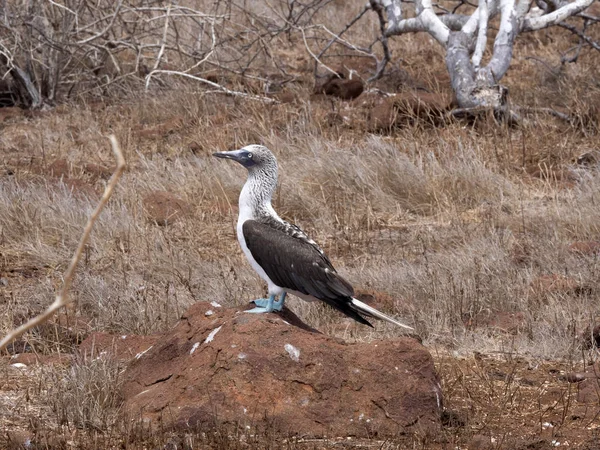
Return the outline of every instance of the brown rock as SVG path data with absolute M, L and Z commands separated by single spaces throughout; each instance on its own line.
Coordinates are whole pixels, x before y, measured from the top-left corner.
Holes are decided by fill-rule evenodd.
M 565 375 L 564 378 L 568 383 L 578 383 L 584 381 L 588 376 L 588 375 L 584 373 L 570 372 Z
M 600 253 L 600 241 L 576 241 L 569 245 L 569 251 L 581 255 L 592 256 L 596 255 Z
M 143 200 L 143 206 L 149 219 L 159 225 L 164 226 L 173 223 L 189 213 L 191 209 L 188 203 L 172 194 L 164 191 L 155 191 L 145 196 Z
M 153 347 L 160 337 L 159 335 L 140 336 L 138 335 L 126 335 L 116 336 L 111 334 L 98 332 L 90 335 L 83 341 L 79 347 L 79 353 L 89 357 L 96 357 L 102 355 L 106 355 L 120 361 L 128 361 L 140 356 Z
M 340 78 L 333 74 L 325 80 L 325 82 L 315 88 L 315 93 L 322 93 L 326 95 L 333 96 L 346 100 L 351 100 L 360 96 L 364 89 L 364 83 L 359 79 L 350 79 Z
M 163 336 L 155 347 L 133 362 L 125 371 L 123 388 L 124 410 L 129 416 L 151 421 L 156 426 L 162 421 L 172 422 L 180 429 L 214 426 L 215 419 L 221 424 L 258 427 L 268 427 L 271 432 L 304 436 L 355 436 L 359 437 L 394 436 L 401 432 L 439 430 L 442 402 L 439 381 L 431 357 L 425 348 L 410 338 L 351 344 L 311 331 L 287 309 L 281 314 L 245 314 L 240 309 L 224 308 L 208 303 L 198 303 L 188 310 L 175 328 Z
M 570 293 L 575 294 L 580 293 L 583 288 L 576 279 L 557 274 L 548 274 L 546 275 L 542 275 L 534 279 L 531 283 L 531 288 L 534 294 L 546 294 L 553 293 L 568 294 Z
M 85 195 L 89 197 L 97 197 L 98 194 L 93 186 L 91 185 L 85 180 L 79 178 L 75 178 L 71 175 L 78 169 L 72 165 L 65 159 L 57 159 L 46 168 L 39 166 L 31 166 L 30 168 L 33 172 L 42 174 L 51 179 L 54 184 L 55 180 L 59 180 L 73 193 Z
M 578 386 L 577 399 L 578 403 L 593 404 L 599 405 L 598 404 L 600 401 L 600 379 L 596 377 L 586 379 L 577 385 Z

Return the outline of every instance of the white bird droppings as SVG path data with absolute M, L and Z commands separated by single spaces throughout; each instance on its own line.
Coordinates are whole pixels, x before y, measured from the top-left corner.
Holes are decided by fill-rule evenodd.
M 214 301 L 213 300 L 210 304 L 214 307 L 216 308 L 220 308 L 223 306 L 218 303 Z
M 205 316 L 210 316 L 214 314 L 215 313 L 211 310 L 209 310 L 205 312 Z
M 136 353 L 135 359 L 138 359 L 146 353 L 151 349 L 154 347 L 152 346 L 149 347 L 149 348 L 143 351 L 138 353 L 137 355 Z
M 12 364 L 11 365 L 11 366 L 16 368 L 23 369 L 28 367 L 25 364 L 21 363 L 14 363 Z
M 300 350 L 290 344 L 286 344 L 285 343 L 284 348 L 289 355 L 292 360 L 298 362 L 300 354 Z
M 238 355 L 238 359 L 242 360 L 247 358 L 247 354 L 243 353 L 239 353 Z
M 200 344 L 200 342 L 195 342 L 197 343 L 194 343 L 190 351 L 190 355 L 194 353 L 199 346 Z
M 222 327 L 223 326 L 219 326 L 219 327 L 211 331 L 207 338 L 205 339 L 204 343 L 208 343 L 212 342 L 215 336 L 219 331 Z

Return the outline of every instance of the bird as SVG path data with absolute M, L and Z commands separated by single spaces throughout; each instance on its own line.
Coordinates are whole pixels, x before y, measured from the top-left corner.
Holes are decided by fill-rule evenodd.
M 278 167 L 276 157 L 268 148 L 262 145 L 248 145 L 238 150 L 212 153 L 214 157 L 233 160 L 247 169 L 248 176 L 239 196 L 239 214 L 237 224 L 237 237 L 244 254 L 253 268 L 267 284 L 269 297 L 253 300 L 256 307 L 246 312 L 253 313 L 269 313 L 275 311 L 281 311 L 288 293 L 307 301 L 322 301 L 363 325 L 373 326 L 364 316 L 383 320 L 409 330 L 414 329 L 394 319 L 355 298 L 353 286 L 340 275 L 322 249 L 301 228 L 282 219 L 273 208 L 271 201 L 277 186 L 278 176 Z

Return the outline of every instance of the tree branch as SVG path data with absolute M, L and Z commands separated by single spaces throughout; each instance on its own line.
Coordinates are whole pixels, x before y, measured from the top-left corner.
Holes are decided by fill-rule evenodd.
M 569 3 L 550 13 L 535 17 L 531 13 L 522 20 L 521 24 L 520 31 L 533 31 L 549 27 L 549 26 L 558 24 L 566 19 L 583 11 L 589 7 L 595 0 L 575 0 L 574 2 Z
M 512 57 L 514 42 L 518 33 L 518 23 L 515 8 L 515 0 L 501 0 L 500 8 L 501 12 L 500 27 L 495 40 L 494 45 L 493 55 L 488 66 L 492 73 L 496 82 L 501 79 L 509 68 Z
M 223 86 L 203 78 L 199 77 L 183 72 L 167 70 L 154 70 L 146 76 L 146 89 L 148 89 L 151 79 L 157 74 L 164 74 L 180 76 L 198 81 L 218 89 L 222 93 L 233 96 L 244 97 L 249 99 L 261 101 L 267 103 L 277 103 L 277 101 L 271 98 L 249 94 L 242 92 L 229 90 Z
M 560 27 L 564 28 L 568 30 L 579 37 L 583 41 L 584 41 L 589 45 L 596 50 L 600 51 L 600 43 L 593 40 L 583 32 L 573 26 L 563 22 L 556 24 Z
M 387 37 L 385 30 L 385 19 L 381 7 L 376 0 L 370 0 L 371 8 L 375 11 L 377 15 L 379 20 L 380 30 L 381 35 L 380 39 L 384 55 L 382 60 L 377 62 L 377 68 L 375 74 L 369 78 L 369 82 L 379 79 L 383 75 L 385 68 L 390 60 L 391 56 L 389 49 Z M 401 15 L 401 10 L 397 9 L 398 10 L 394 11 Z M 397 8 L 400 8 L 399 4 Z
M 387 17 L 388 22 L 388 26 L 385 35 L 390 36 L 396 34 L 395 30 L 396 30 L 402 18 L 401 0 L 370 0 L 371 7 L 373 7 L 373 3 L 376 3 L 385 9 Z
M 472 58 L 472 63 L 475 69 L 479 68 L 486 47 L 487 41 L 488 17 L 488 9 L 487 0 L 480 0 L 479 7 L 479 21 L 478 34 L 474 52 Z

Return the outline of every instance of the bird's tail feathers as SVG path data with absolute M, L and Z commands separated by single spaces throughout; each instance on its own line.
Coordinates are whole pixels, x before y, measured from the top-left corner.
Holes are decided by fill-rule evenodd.
M 386 315 L 374 308 L 352 297 L 351 303 L 353 307 L 356 311 L 378 319 L 386 321 L 409 330 L 414 330 L 414 328 L 397 321 Z

